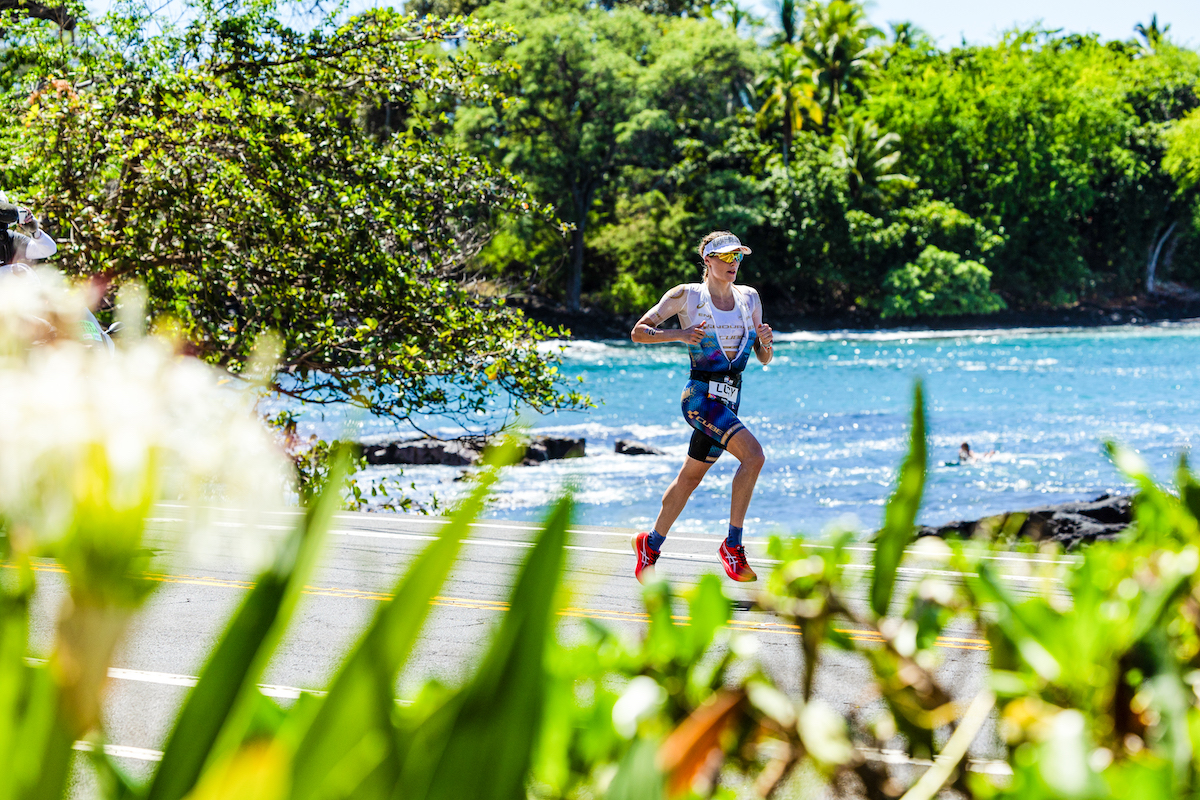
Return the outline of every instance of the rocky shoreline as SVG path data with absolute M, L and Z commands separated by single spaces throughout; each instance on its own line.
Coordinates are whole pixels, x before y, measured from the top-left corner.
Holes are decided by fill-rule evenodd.
M 485 437 L 443 440 L 429 438 L 388 442 L 363 442 L 357 443 L 369 465 L 439 465 L 465 467 L 478 464 L 488 443 Z M 584 457 L 586 453 L 586 439 L 540 435 L 529 436 L 520 465 L 533 466 L 548 461 Z M 622 439 L 615 443 L 614 453 L 630 456 L 666 454 L 663 450 L 639 441 Z
M 917 536 L 972 538 L 1005 541 L 1024 539 L 1036 542 L 1052 541 L 1059 544 L 1069 551 L 1098 540 L 1114 540 L 1132 524 L 1132 497 L 1127 495 L 1102 495 L 1093 501 L 1064 503 L 995 515 L 972 521 L 956 521 L 938 526 L 918 526 Z

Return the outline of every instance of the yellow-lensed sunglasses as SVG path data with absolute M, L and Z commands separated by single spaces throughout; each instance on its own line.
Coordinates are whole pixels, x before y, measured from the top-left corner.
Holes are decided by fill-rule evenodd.
M 713 256 L 729 264 L 740 264 L 743 258 L 743 253 L 739 251 L 732 251 L 734 252 L 722 253 L 712 253 Z

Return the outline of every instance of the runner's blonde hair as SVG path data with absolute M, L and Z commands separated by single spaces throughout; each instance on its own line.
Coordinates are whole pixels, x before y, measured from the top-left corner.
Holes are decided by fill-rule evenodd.
M 697 253 L 700 257 L 702 270 L 702 280 L 707 278 L 708 268 L 704 261 L 704 256 L 703 252 L 704 248 L 708 243 L 721 236 L 732 236 L 733 234 L 729 231 L 720 230 L 718 231 L 713 231 L 705 235 L 700 241 L 697 247 Z

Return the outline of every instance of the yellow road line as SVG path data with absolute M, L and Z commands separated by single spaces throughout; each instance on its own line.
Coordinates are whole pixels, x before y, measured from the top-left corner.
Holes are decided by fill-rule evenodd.
M 144 577 L 153 581 L 178 585 L 190 585 L 217 588 L 250 589 L 254 584 L 249 581 L 202 576 L 194 576 L 147 573 Z M 621 622 L 646 622 L 651 617 L 643 612 L 572 607 L 560 610 L 559 616 Z M 390 593 L 329 587 L 306 586 L 303 593 L 308 595 L 384 602 L 394 597 Z M 728 627 L 738 631 L 782 634 L 800 636 L 800 627 L 794 624 L 772 621 L 736 620 L 730 620 Z M 485 611 L 503 611 L 509 607 L 508 602 L 456 597 L 434 596 L 431 605 Z M 989 645 L 986 639 L 951 637 L 938 637 L 937 646 L 948 649 L 973 650 L 989 650 Z M 882 643 L 883 639 L 877 632 L 865 630 L 836 629 L 856 641 Z M 33 564 L 33 570 L 65 574 L 66 570 L 60 565 L 50 562 Z M 687 625 L 691 619 L 685 616 L 672 615 L 672 619 Z

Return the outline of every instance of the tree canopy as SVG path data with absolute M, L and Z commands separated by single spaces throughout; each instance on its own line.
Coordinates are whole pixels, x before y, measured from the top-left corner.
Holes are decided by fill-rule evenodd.
M 556 334 L 499 301 L 466 290 L 470 260 L 488 239 L 495 214 L 546 216 L 547 210 L 507 171 L 451 145 L 446 103 L 489 100 L 488 84 L 510 68 L 461 55 L 452 45 L 510 41 L 512 32 L 487 22 L 419 20 L 382 8 L 337 25 L 327 20 L 306 31 L 288 28 L 272 4 L 195 4 L 185 25 L 151 37 L 145 16 L 112 14 L 94 35 L 72 43 L 29 21 L 7 53 L 6 111 L 18 124 L 4 127 L 3 187 L 32 203 L 61 242 L 59 267 L 115 285 L 135 278 L 148 285 L 151 315 L 169 317 L 192 348 L 208 360 L 239 371 L 262 331 L 278 331 L 284 346 L 277 391 L 316 404 L 347 401 L 415 425 L 420 414 L 447 414 L 465 423 L 499 402 L 541 409 L 582 404 L 586 399 L 563 384 L 554 362 L 538 345 Z
M 435 411 L 469 419 L 498 400 L 545 409 L 587 402 L 568 389 L 538 344 L 557 333 L 528 321 L 503 298 L 537 291 L 572 308 L 589 304 L 632 315 L 673 283 L 697 278 L 694 242 L 713 228 L 736 230 L 755 250 L 742 269 L 775 309 L 804 312 L 945 313 L 1068 304 L 1086 298 L 1156 292 L 1164 281 L 1200 281 L 1196 124 L 1200 55 L 1171 41 L 1168 25 L 1152 17 L 1126 42 L 1038 29 L 1010 31 L 994 44 L 940 48 L 911 23 L 877 31 L 854 0 L 782 3 L 771 33 L 735 4 L 513 0 L 458 5 L 414 4 L 412 16 L 384 8 L 338 22 L 332 15 L 305 29 L 290 27 L 273 0 L 226 4 L 196 0 L 184 22 L 152 36 L 152 18 L 126 10 L 63 37 L 49 13 L 14 13 L 0 52 L 0 89 L 14 124 L 4 130 L 3 186 L 36 206 L 64 245 L 60 264 L 72 273 L 149 285 L 152 314 L 170 316 L 197 353 L 237 370 L 262 330 L 279 329 L 286 343 L 279 391 L 319 403 L 346 399 L 405 420 Z
M 596 5 L 577 0 L 505 0 L 482 6 L 475 17 L 508 23 L 518 32 L 515 41 L 487 43 L 489 63 L 510 62 L 517 70 L 498 74 L 492 85 L 510 100 L 466 103 L 454 131 L 470 152 L 514 171 L 575 230 L 565 248 L 526 219 L 502 219 L 502 231 L 476 262 L 496 275 L 537 274 L 542 290 L 573 307 L 582 300 L 627 314 L 679 279 L 695 279 L 693 243 L 714 227 L 734 228 L 755 247 L 742 269 L 781 310 L 898 309 L 885 278 L 915 263 L 929 245 L 980 267 L 992 277 L 984 290 L 1014 307 L 1052 306 L 1155 289 L 1154 272 L 1185 282 L 1198 280 L 1195 169 L 1183 120 L 1199 104 L 1200 56 L 1169 41 L 1168 28 L 1153 18 L 1125 42 L 1034 28 L 1009 32 L 994 44 L 941 49 L 910 23 L 896 25 L 888 37 L 867 23 L 862 4 L 849 0 L 781 4 L 774 38 L 747 36 L 741 18 L 713 6 L 681 15 L 640 4 Z M 679 81 L 660 86 L 660 74 L 678 64 Z M 960 233 L 943 240 L 939 228 L 950 218 Z M 967 302 L 951 308 L 999 308 Z

